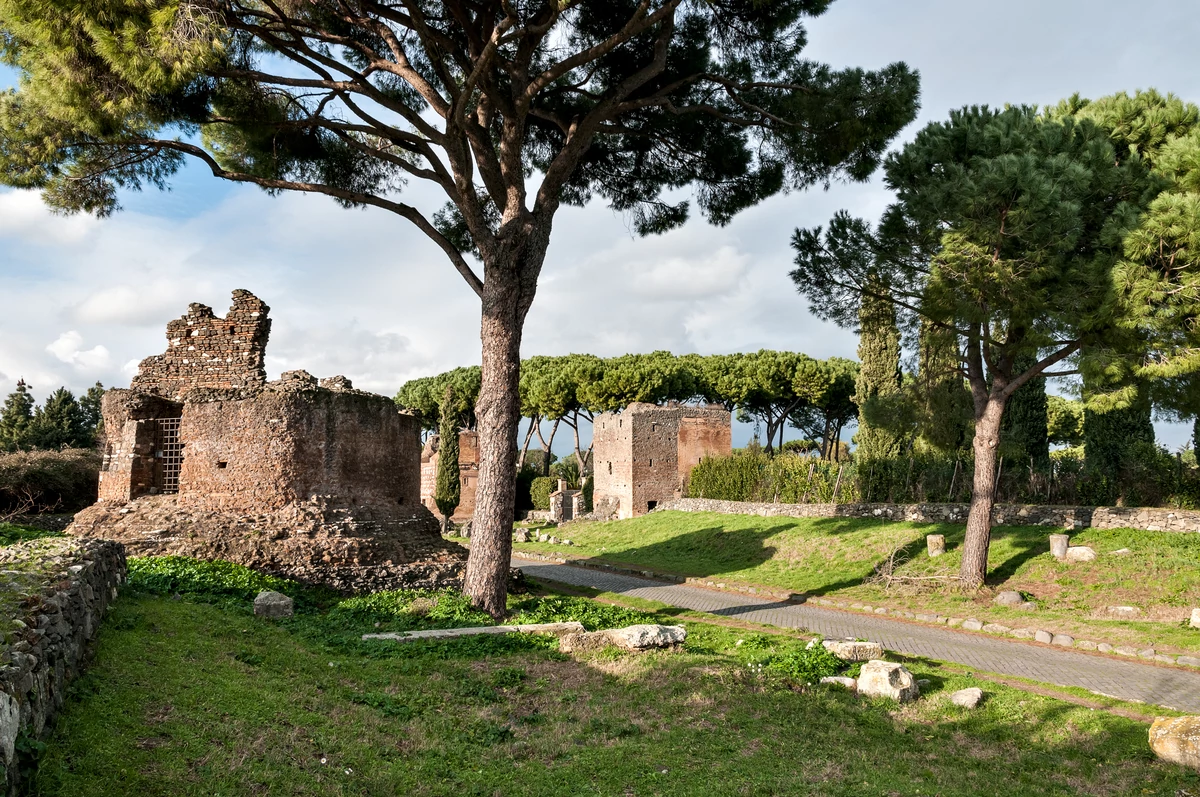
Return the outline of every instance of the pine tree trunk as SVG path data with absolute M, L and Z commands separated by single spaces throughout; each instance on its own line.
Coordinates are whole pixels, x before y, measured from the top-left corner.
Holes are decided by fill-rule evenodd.
M 520 346 L 525 318 L 536 292 L 536 284 L 549 240 L 549 222 L 540 230 L 535 223 L 522 228 L 521 241 L 507 241 L 510 248 L 485 267 L 481 325 L 481 387 L 476 406 L 479 453 L 479 480 L 464 587 L 474 606 L 499 619 L 505 615 L 515 513 L 517 436 L 521 414 L 519 390 Z
M 961 582 L 964 587 L 975 588 L 983 585 L 987 570 L 992 512 L 994 503 L 997 453 L 1004 407 L 1004 399 L 991 394 L 976 418 L 975 435 L 973 444 L 975 457 L 973 487 L 960 571 Z

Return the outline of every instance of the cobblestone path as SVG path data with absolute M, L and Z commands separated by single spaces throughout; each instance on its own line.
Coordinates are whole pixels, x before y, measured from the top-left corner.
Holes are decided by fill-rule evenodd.
M 970 666 L 985 671 L 1064 686 L 1079 687 L 1109 696 L 1155 704 L 1189 712 L 1200 712 L 1200 672 L 1060 649 L 976 633 L 933 627 L 899 620 L 735 594 L 564 565 L 539 562 L 514 556 L 511 563 L 533 578 L 586 587 L 652 600 L 686 609 L 782 627 L 803 629 L 832 638 L 848 637 L 868 639 L 900 653 Z

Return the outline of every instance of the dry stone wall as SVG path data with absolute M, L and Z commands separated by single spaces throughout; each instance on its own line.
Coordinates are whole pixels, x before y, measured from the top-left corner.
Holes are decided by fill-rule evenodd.
M 6 794 L 16 794 L 21 778 L 17 741 L 24 736 L 36 738 L 42 735 L 64 702 L 67 687 L 87 662 L 101 619 L 127 573 L 124 547 L 112 541 L 48 538 L 0 548 L 1 621 L 5 623 L 0 654 L 0 752 L 6 776 Z
M 826 504 L 780 504 L 725 501 L 713 499 L 683 498 L 658 505 L 658 511 L 707 512 L 775 517 L 818 518 L 844 517 L 853 518 L 868 518 L 929 523 L 965 523 L 969 512 L 969 504 L 890 504 L 868 503 Z M 993 511 L 993 523 L 997 525 L 1030 526 L 1045 526 L 1069 529 L 1095 528 L 1102 529 L 1123 528 L 1192 533 L 1200 532 L 1200 511 L 1159 508 L 1092 507 L 1036 505 L 996 505 Z

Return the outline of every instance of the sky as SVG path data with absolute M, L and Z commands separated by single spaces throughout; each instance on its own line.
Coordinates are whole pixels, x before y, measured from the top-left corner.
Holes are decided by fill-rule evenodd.
M 391 395 L 408 379 L 479 362 L 478 300 L 436 248 L 406 221 L 377 210 L 344 210 L 320 196 L 269 196 L 257 188 L 226 183 L 191 165 L 174 178 L 171 191 L 127 194 L 121 212 L 108 219 L 55 216 L 34 193 L 0 189 L 0 395 L 23 376 L 39 399 L 62 384 L 79 393 L 90 385 L 127 386 L 140 359 L 166 349 L 165 324 L 199 301 L 223 313 L 235 288 L 249 289 L 270 305 L 273 327 L 267 354 L 268 377 L 299 367 L 321 377 L 344 373 L 359 387 Z M 722 353 L 765 348 L 800 351 L 815 357 L 855 357 L 856 336 L 814 317 L 789 280 L 792 229 L 824 224 L 839 208 L 875 220 L 890 200 L 878 177 L 866 184 L 845 184 L 772 198 L 717 229 L 697 216 L 680 229 L 655 238 L 636 239 L 626 218 L 601 204 L 561 210 L 524 338 L 523 356 L 588 352 L 603 356 L 665 349 L 677 352 Z M 1192 2 L 1145 0 L 1135 9 L 1106 0 L 905 0 L 836 0 L 827 14 L 809 23 L 808 57 L 837 66 L 876 68 L 902 60 L 922 73 L 922 111 L 894 145 L 910 140 L 921 126 L 965 105 L 1050 104 L 1077 92 L 1088 97 L 1154 87 L 1200 103 L 1200 64 L 1193 44 L 1200 39 L 1200 14 Z M 444 204 L 434 191 L 410 184 L 404 199 L 430 212 Z M 1191 427 L 1159 422 L 1159 441 L 1173 449 L 1187 442 Z M 738 424 L 734 445 L 744 445 L 753 429 Z M 0 71 L 0 86 L 13 82 L 13 73 Z

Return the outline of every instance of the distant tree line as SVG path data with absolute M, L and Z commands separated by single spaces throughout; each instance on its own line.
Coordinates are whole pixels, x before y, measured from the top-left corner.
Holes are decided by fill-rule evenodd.
M 742 421 L 752 422 L 764 431 L 765 450 L 769 454 L 783 445 L 786 427 L 795 428 L 809 442 L 805 446 L 825 460 L 839 460 L 846 452 L 838 443 L 844 427 L 855 420 L 859 411 L 853 399 L 859 364 L 839 357 L 821 361 L 796 352 L 763 350 L 758 352 L 720 355 L 677 355 L 664 351 L 604 358 L 586 354 L 531 357 L 521 362 L 520 397 L 522 415 L 530 422 L 519 451 L 518 468 L 535 457 L 547 476 L 553 459 L 550 453 L 555 436 L 564 425 L 572 431 L 575 459 L 585 473 L 591 468 L 591 446 L 583 447 L 580 436 L 581 422 L 591 422 L 597 413 L 620 410 L 632 403 L 703 402 L 724 405 Z M 474 406 L 480 387 L 480 368 L 466 367 L 407 382 L 394 397 L 398 405 L 418 417 L 424 430 L 436 432 L 441 416 L 440 403 L 448 388 L 453 390 L 459 409 L 457 417 L 460 428 L 475 428 Z M 543 433 L 542 424 L 549 423 L 549 433 Z
M 66 448 L 90 448 L 96 445 L 103 432 L 100 405 L 104 390 L 99 381 L 78 398 L 68 389 L 61 387 L 48 396 L 44 403 L 38 406 L 31 393 L 31 387 L 21 378 L 0 409 L 0 452 L 55 450 Z

